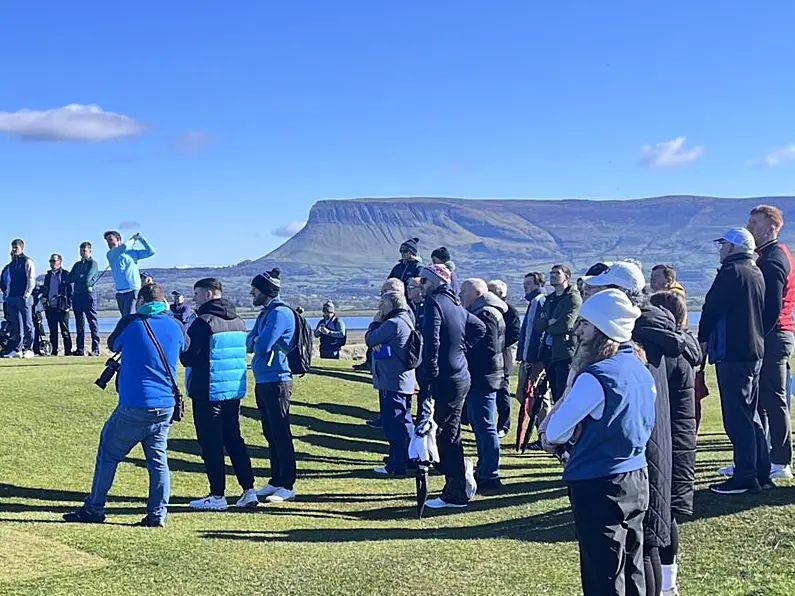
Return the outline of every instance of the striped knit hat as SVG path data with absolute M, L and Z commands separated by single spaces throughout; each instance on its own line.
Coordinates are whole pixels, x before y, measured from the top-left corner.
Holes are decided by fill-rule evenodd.
M 270 271 L 264 272 L 258 275 L 252 280 L 251 285 L 267 296 L 275 297 L 279 294 L 281 287 L 281 283 L 280 276 L 281 272 L 278 267 Z

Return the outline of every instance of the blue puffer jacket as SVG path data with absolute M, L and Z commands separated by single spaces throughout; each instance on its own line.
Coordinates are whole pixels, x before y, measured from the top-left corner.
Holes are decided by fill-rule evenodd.
M 296 321 L 294 313 L 278 296 L 265 306 L 258 317 L 253 329 L 249 332 L 246 342 L 248 352 L 253 353 L 252 368 L 256 383 L 266 383 L 283 382 L 292 380 L 292 375 L 288 362 L 287 355 L 294 337 L 296 328 Z
M 155 336 L 162 347 L 172 375 L 176 378 L 180 352 L 185 348 L 187 342 L 184 330 L 178 322 L 167 314 L 167 310 L 164 303 L 161 312 L 152 316 L 137 314 L 129 315 L 122 318 L 108 340 L 108 348 L 114 352 L 122 352 L 121 366 L 117 379 L 117 387 L 120 405 L 135 408 L 168 408 L 176 405 L 171 382 L 156 348 L 143 323 L 144 318 L 148 320 Z
M 197 317 L 188 329 L 190 344 L 189 348 L 181 354 L 180 360 L 186 368 L 186 385 L 188 396 L 197 400 L 221 401 L 244 398 L 246 391 L 247 360 L 246 343 L 247 329 L 244 321 L 237 315 L 234 305 L 226 299 L 221 298 L 208 301 L 197 310 Z

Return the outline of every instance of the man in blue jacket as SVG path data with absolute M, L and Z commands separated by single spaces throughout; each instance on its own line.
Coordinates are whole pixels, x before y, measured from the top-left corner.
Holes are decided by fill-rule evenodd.
M 429 414 L 433 409 L 433 417 L 439 429 L 437 440 L 440 460 L 439 467 L 445 476 L 446 482 L 440 497 L 426 501 L 428 508 L 464 508 L 477 490 L 472 462 L 465 459 L 461 439 L 461 416 L 466 396 L 470 389 L 471 379 L 466 358 L 466 350 L 485 336 L 486 326 L 463 308 L 459 299 L 450 289 L 451 273 L 444 265 L 434 264 L 422 270 L 421 280 L 425 290 L 424 316 L 422 332 L 423 340 L 423 354 L 420 377 L 423 383 L 416 434 L 422 436 L 430 431 Z
M 347 334 L 345 324 L 336 314 L 334 304 L 330 301 L 326 301 L 323 306 L 323 317 L 318 323 L 314 332 L 315 337 L 319 338 L 320 348 L 320 357 L 324 359 L 339 359 L 341 347 L 345 345 Z
M 135 313 L 135 296 L 142 286 L 140 274 L 137 261 L 154 256 L 154 250 L 141 234 L 136 234 L 127 241 L 123 243 L 120 233 L 116 231 L 109 231 L 103 234 L 108 246 L 107 257 L 115 285 L 117 305 L 122 316 Z M 139 241 L 143 248 L 139 249 L 132 248 Z
M 241 400 L 246 394 L 247 357 L 246 346 L 247 329 L 244 321 L 237 315 L 234 305 L 222 296 L 222 282 L 214 278 L 204 278 L 194 284 L 195 303 L 198 309 L 196 318 L 188 329 L 189 347 L 179 357 L 186 370 L 187 395 L 192 398 L 194 423 L 211 490 L 207 497 L 191 501 L 190 508 L 201 510 L 227 510 L 228 506 L 225 494 L 225 478 L 224 448 L 228 453 L 243 494 L 236 504 L 238 508 L 255 507 L 258 503 L 250 457 L 241 434 L 239 420 Z
M 3 356 L 7 357 L 34 358 L 33 346 L 34 340 L 33 308 L 32 293 L 35 287 L 36 274 L 34 261 L 24 254 L 25 242 L 21 239 L 14 239 L 11 244 L 11 262 L 8 266 L 8 280 L 0 276 L 0 287 L 7 295 L 7 311 L 11 336 L 11 342 Z
M 92 244 L 86 241 L 80 244 L 80 253 L 81 259 L 73 265 L 70 275 L 69 280 L 73 285 L 73 294 L 72 298 L 76 329 L 76 350 L 72 355 L 79 356 L 85 355 L 85 323 L 87 320 L 91 336 L 91 356 L 98 356 L 100 348 L 100 338 L 98 329 L 97 302 L 95 287 L 100 277 L 98 266 L 96 262 L 92 257 Z
M 281 502 L 291 500 L 295 498 L 296 461 L 290 425 L 289 410 L 292 387 L 292 374 L 288 363 L 287 354 L 292 345 L 296 330 L 296 319 L 294 313 L 279 297 L 281 286 L 280 269 L 276 268 L 258 275 L 251 281 L 253 305 L 263 307 L 247 339 L 247 350 L 254 355 L 251 364 L 255 379 L 255 394 L 265 438 L 269 445 L 271 480 L 256 494 L 270 502 Z
M 168 434 L 175 404 L 175 396 L 171 377 L 176 378 L 179 356 L 187 341 L 182 326 L 168 314 L 162 288 L 157 285 L 148 285 L 140 290 L 137 302 L 137 313 L 122 318 L 108 340 L 108 347 L 113 352 L 122 354 L 116 384 L 119 397 L 118 405 L 106 422 L 101 432 L 91 492 L 79 510 L 63 515 L 67 522 L 104 523 L 107 495 L 112 485 L 118 465 L 138 443 L 142 444 L 150 480 L 147 515 L 138 525 L 149 527 L 162 527 L 165 523 L 170 487 L 170 474 L 166 455 Z M 165 370 L 161 356 L 146 327 L 147 322 L 162 349 L 170 371 Z

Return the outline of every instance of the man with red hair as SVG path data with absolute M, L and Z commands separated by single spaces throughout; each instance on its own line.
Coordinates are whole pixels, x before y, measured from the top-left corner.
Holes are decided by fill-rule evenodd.
M 792 452 L 789 395 L 787 389 L 789 378 L 789 362 L 795 343 L 795 321 L 792 316 L 795 303 L 795 262 L 788 248 L 779 241 L 779 235 L 784 223 L 782 211 L 776 207 L 768 205 L 759 205 L 751 211 L 747 227 L 756 241 L 757 263 L 764 276 L 766 288 L 764 314 L 765 348 L 763 364 L 760 377 L 759 413 L 770 440 L 771 479 L 791 479 L 793 475 L 791 469 Z

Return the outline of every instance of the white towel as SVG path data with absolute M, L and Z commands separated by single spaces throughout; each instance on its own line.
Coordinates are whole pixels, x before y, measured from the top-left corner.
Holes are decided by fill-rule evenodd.
M 428 462 L 435 463 L 440 461 L 436 438 L 438 427 L 435 422 L 431 419 L 431 429 L 426 435 L 419 437 L 413 433 L 409 446 L 409 459 L 416 460 L 423 462 Z

